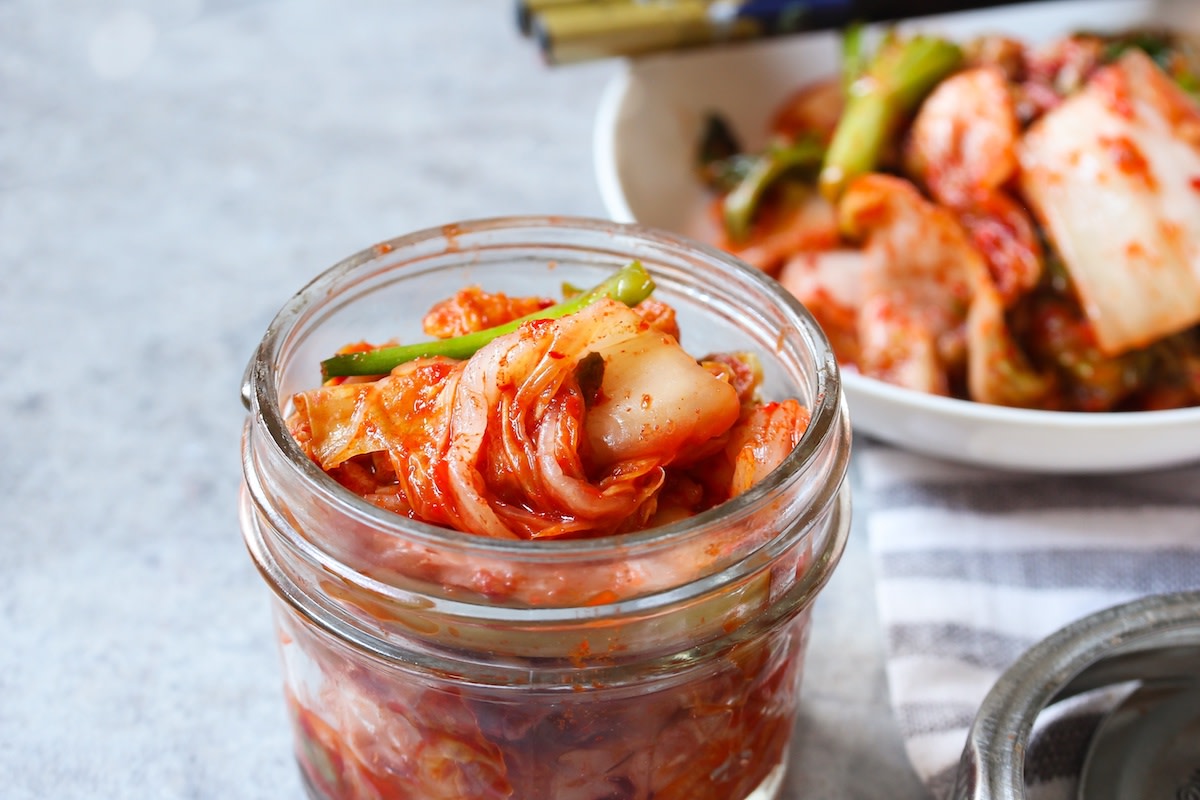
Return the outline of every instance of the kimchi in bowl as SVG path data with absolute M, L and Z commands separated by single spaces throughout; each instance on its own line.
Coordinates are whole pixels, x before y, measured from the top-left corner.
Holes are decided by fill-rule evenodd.
M 715 112 L 729 124 L 747 152 L 766 146 L 771 122 L 784 102 L 807 83 L 837 74 L 842 46 L 841 34 L 821 33 L 646 57 L 628 62 L 608 87 L 597 114 L 594 147 L 595 170 L 602 198 L 612 219 L 637 222 L 718 244 L 723 236 L 713 209 L 714 195 L 697 174 L 697 150 L 707 122 Z M 842 380 L 856 432 L 924 454 L 988 467 L 1037 472 L 1105 473 L 1165 467 L 1200 459 L 1200 409 L 1194 406 L 1148 411 L 1082 411 L 1016 407 L 934 394 L 879 380 L 844 364 Z M 1080 31 L 1125 31 L 1148 28 L 1200 33 L 1200 8 L 1191 2 L 1110 1 L 1106 2 L 1047 2 L 910 20 L 894 28 L 902 34 L 930 34 L 961 43 L 981 34 L 1007 36 L 1033 45 Z

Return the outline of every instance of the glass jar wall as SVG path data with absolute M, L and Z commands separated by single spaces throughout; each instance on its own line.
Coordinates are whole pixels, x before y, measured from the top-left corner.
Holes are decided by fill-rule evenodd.
M 371 798 L 573 800 L 628 798 L 740 800 L 775 796 L 795 718 L 810 606 L 840 557 L 849 525 L 849 498 L 844 482 L 850 442 L 835 360 L 811 316 L 771 280 L 714 249 L 654 231 L 605 222 L 557 218 L 512 218 L 470 222 L 412 234 L 371 248 L 335 266 L 295 295 L 273 321 L 251 363 L 242 392 L 250 410 L 243 442 L 242 529 L 251 555 L 273 593 L 286 696 L 295 730 L 297 758 L 311 795 L 324 800 Z M 291 396 L 319 384 L 318 362 L 348 342 L 422 339 L 419 320 L 432 304 L 471 284 L 517 296 L 553 294 L 561 283 L 589 287 L 635 258 L 649 269 L 657 285 L 654 296 L 675 308 L 688 353 L 751 351 L 762 363 L 765 399 L 799 398 L 812 414 L 803 438 L 782 464 L 744 493 L 694 517 L 636 533 L 567 540 L 501 540 L 431 526 L 375 507 L 336 483 L 305 455 L 286 428 Z

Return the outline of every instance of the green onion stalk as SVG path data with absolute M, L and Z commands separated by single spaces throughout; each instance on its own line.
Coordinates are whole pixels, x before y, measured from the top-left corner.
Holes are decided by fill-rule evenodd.
M 419 358 L 442 356 L 460 360 L 468 358 L 485 345 L 500 336 L 514 331 L 527 321 L 560 318 L 576 312 L 602 298 L 609 298 L 633 307 L 654 292 L 655 284 L 649 273 L 639 261 L 633 261 L 596 286 L 559 303 L 497 326 L 456 337 L 336 355 L 321 362 L 322 377 L 326 380 L 336 377 L 385 375 L 399 365 Z
M 844 76 L 856 76 L 849 86 L 846 106 L 826 152 L 819 176 L 820 191 L 829 200 L 835 203 L 851 180 L 876 169 L 889 140 L 903 120 L 914 112 L 919 104 L 939 82 L 958 68 L 964 55 L 958 45 L 943 39 L 927 36 L 915 36 L 907 39 L 888 38 L 865 66 L 860 41 L 851 41 L 844 46 Z
M 802 139 L 789 145 L 773 146 L 756 158 L 747 173 L 734 189 L 723 198 L 722 204 L 723 224 L 733 241 L 743 241 L 749 233 L 752 222 L 766 191 L 786 173 L 804 170 L 815 170 L 820 165 L 825 151 L 821 143 L 813 139 Z

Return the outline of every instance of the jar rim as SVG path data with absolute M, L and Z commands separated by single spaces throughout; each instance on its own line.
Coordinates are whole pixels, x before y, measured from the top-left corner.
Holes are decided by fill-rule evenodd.
M 807 476 L 836 433 L 848 435 L 840 389 L 840 372 L 828 339 L 809 311 L 790 293 L 770 277 L 720 249 L 688 237 L 640 225 L 573 216 L 549 215 L 521 215 L 480 218 L 427 228 L 377 243 L 335 263 L 296 292 L 275 315 L 248 365 L 242 384 L 242 398 L 248 409 L 261 420 L 274 447 L 282 453 L 289 467 L 302 475 L 328 501 L 355 520 L 419 544 L 531 561 L 606 555 L 616 549 L 644 551 L 673 545 L 752 512 L 787 486 Z M 683 520 L 634 532 L 568 539 L 503 539 L 464 532 L 404 517 L 374 505 L 340 485 L 307 456 L 289 432 L 276 381 L 276 358 L 288 333 L 310 308 L 336 294 L 332 289 L 358 268 L 391 253 L 445 240 L 447 249 L 457 249 L 467 253 L 488 248 L 464 245 L 462 241 L 487 232 L 528 230 L 532 237 L 540 230 L 571 230 L 601 234 L 607 237 L 621 236 L 671 250 L 686 250 L 722 264 L 785 307 L 814 356 L 816 389 L 806 403 L 811 416 L 802 439 L 777 467 L 740 495 Z M 839 492 L 841 479 L 821 486 L 810 505 L 813 512 L 825 508 Z M 849 453 L 840 452 L 833 472 L 844 476 Z M 530 238 L 528 245 L 543 244 Z

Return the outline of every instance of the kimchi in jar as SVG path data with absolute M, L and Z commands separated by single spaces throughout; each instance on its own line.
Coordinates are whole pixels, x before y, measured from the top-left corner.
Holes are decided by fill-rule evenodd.
M 824 335 L 805 309 L 767 277 L 713 248 L 644 228 L 571 218 L 508 218 L 463 223 L 401 237 L 353 256 L 318 277 L 287 303 L 268 329 L 246 372 L 241 523 L 247 547 L 272 593 L 286 696 L 304 785 L 319 800 L 764 800 L 778 795 L 795 718 L 811 605 L 841 556 L 851 517 L 845 480 L 851 438 L 835 361 Z M 529 322 L 464 359 L 429 357 L 369 378 L 322 381 L 321 363 L 339 351 L 426 340 L 421 321 L 442 301 L 467 320 L 463 290 L 523 312 L 598 283 L 633 262 L 653 277 L 652 307 L 601 300 L 559 320 Z M 634 388 L 620 410 L 617 384 Z

